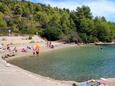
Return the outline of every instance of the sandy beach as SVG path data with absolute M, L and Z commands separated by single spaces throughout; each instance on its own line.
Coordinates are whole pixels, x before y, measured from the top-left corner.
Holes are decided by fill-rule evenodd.
M 78 84 L 77 82 L 71 81 L 64 81 L 54 80 L 50 78 L 41 76 L 37 74 L 32 73 L 28 71 L 22 69 L 16 66 L 10 64 L 5 61 L 16 58 L 28 56 L 32 56 L 33 54 L 32 55 L 32 50 L 28 50 L 27 53 L 23 52 L 21 52 L 21 48 L 28 46 L 32 46 L 36 43 L 29 43 L 32 41 L 39 41 L 39 42 L 41 45 L 40 53 L 42 53 L 58 49 L 70 47 L 76 46 L 72 44 L 66 44 L 55 42 L 52 43 L 55 44 L 55 48 L 53 49 L 47 48 L 45 41 L 40 38 L 35 36 L 32 40 L 26 40 L 27 37 L 1 37 L 0 39 L 2 43 L 14 43 L 10 46 L 13 47 L 17 47 L 18 52 L 15 55 L 15 56 L 10 57 L 4 60 L 1 57 L 0 60 L 0 86 L 71 86 L 73 82 L 74 83 Z M 0 57 L 4 56 L 7 52 L 3 50 L 0 50 Z M 5 39 L 5 41 L 2 41 L 2 39 Z
M 33 55 L 32 52 L 32 50 L 28 50 L 25 54 L 25 52 L 21 52 L 21 49 L 27 46 L 31 46 L 32 47 L 37 42 L 39 42 L 41 44 L 40 53 L 43 53 L 48 52 L 54 50 L 65 48 L 74 47 L 85 46 L 83 45 L 82 44 L 78 46 L 79 45 L 73 44 L 66 44 L 59 42 L 52 42 L 53 46 L 54 44 L 55 46 L 53 49 L 49 48 L 47 48 L 47 41 L 46 41 L 39 37 L 35 36 L 30 40 L 27 40 L 28 37 L 24 37 L 18 36 L 20 37 L 0 37 L 1 42 L 4 43 L 14 43 L 10 46 L 13 47 L 17 47 L 18 52 L 15 55 L 15 56 L 10 57 L 6 59 L 6 61 L 1 58 L 0 59 L 0 86 L 72 86 L 73 83 L 75 83 L 79 86 L 80 83 L 78 83 L 74 81 L 61 81 L 52 79 L 48 77 L 44 77 L 40 75 L 32 73 L 28 71 L 22 69 L 14 65 L 12 65 L 6 62 L 8 60 L 16 58 L 31 56 Z M 108 80 L 111 84 L 111 86 L 115 86 L 115 80 L 114 78 L 112 79 L 108 79 Z M 7 52 L 3 50 L 0 50 L 0 57 L 5 55 Z M 31 43 L 32 42 L 33 42 L 35 43 Z M 3 40 L 4 39 L 6 40 Z

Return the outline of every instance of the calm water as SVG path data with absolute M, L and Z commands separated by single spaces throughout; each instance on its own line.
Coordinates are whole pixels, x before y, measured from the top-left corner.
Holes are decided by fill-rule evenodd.
M 44 76 L 50 77 L 54 79 L 63 80 L 68 80 L 83 81 L 91 79 L 98 79 L 102 77 L 106 78 L 109 77 L 115 77 L 115 46 L 107 45 L 109 46 L 88 46 L 77 48 L 70 48 L 59 50 L 49 52 L 42 54 L 37 57 L 27 57 L 15 59 L 10 61 L 11 63 L 16 65 L 24 69 L 28 70 L 32 72 L 37 73 Z

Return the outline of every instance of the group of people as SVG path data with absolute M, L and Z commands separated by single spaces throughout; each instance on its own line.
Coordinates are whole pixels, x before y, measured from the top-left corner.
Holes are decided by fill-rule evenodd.
M 10 57 L 8 56 L 12 57 L 10 56 L 15 56 L 16 53 L 20 51 L 21 52 L 25 53 L 29 51 L 29 50 L 32 51 L 33 55 L 39 55 L 40 51 L 40 47 L 41 47 L 38 41 L 33 47 L 31 46 L 22 47 L 21 49 L 17 49 L 17 47 L 14 47 L 10 45 L 12 44 L 2 45 L 0 46 L 0 50 L 1 48 L 6 51 L 7 51 L 7 55 L 6 53 L 5 58 Z M 52 41 L 47 41 L 47 48 L 54 48 L 54 45 L 50 42 Z
M 7 48 L 6 49 L 10 52 L 16 53 L 17 52 L 17 48 L 15 46 L 12 50 L 9 43 L 8 45 L 7 43 Z
M 32 50 L 33 54 L 34 55 L 38 55 L 40 51 L 40 47 L 37 43 L 36 45 L 33 46 L 35 47 L 27 46 L 26 48 L 22 48 L 21 52 L 27 52 L 28 50 Z
M 1 57 L 4 59 L 8 58 L 9 57 L 15 56 L 17 52 L 21 52 L 25 53 L 29 51 L 29 50 L 33 52 L 33 55 L 38 55 L 40 52 L 40 44 L 38 43 L 36 43 L 33 47 L 29 46 L 23 47 L 19 49 L 16 48 L 18 47 L 14 47 L 9 44 L 8 44 L 5 46 L 1 44 L 1 45 L 0 49 L 5 51 L 5 54 Z M 31 52 L 30 51 L 30 53 L 31 53 Z
M 108 82 L 108 80 L 104 78 L 101 78 L 100 82 L 98 79 L 98 81 L 96 80 L 90 80 L 85 83 L 80 84 L 80 86 L 110 86 L 110 82 Z M 78 86 L 74 84 L 73 86 Z
M 27 48 L 23 48 L 22 47 L 21 52 L 25 52 L 25 53 L 29 50 L 31 50 L 33 53 L 33 55 L 38 55 L 40 51 L 40 44 L 38 43 L 36 43 L 33 47 L 29 46 L 25 47 Z
M 50 48 L 54 48 L 54 45 L 50 42 L 52 41 L 47 41 L 47 47 Z
M 5 59 L 9 57 L 15 56 L 16 51 L 17 53 L 17 48 L 15 47 L 11 48 L 10 45 L 11 44 L 7 44 L 5 48 L 2 44 L 2 48 L 1 49 L 5 51 L 5 55 L 2 56 L 3 59 Z

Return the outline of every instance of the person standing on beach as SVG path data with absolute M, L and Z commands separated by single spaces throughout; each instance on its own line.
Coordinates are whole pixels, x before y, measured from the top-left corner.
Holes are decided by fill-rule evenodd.
M 52 44 L 50 40 L 49 45 L 50 49 Z
M 49 42 L 47 40 L 47 48 L 49 48 Z
M 47 41 L 47 47 L 50 48 L 51 48 L 51 41 Z
M 34 54 L 38 55 L 40 51 L 40 45 L 41 44 L 37 43 L 34 45 L 33 52 L 33 56 Z

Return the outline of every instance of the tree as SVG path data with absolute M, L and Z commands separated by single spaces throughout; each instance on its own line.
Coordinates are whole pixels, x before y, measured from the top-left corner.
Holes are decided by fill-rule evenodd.
M 97 37 L 99 40 L 99 41 L 103 41 L 106 42 L 107 41 L 108 42 L 112 40 L 111 37 L 111 33 L 110 28 L 108 24 L 108 23 L 100 21 L 99 19 L 95 24 L 95 26 Z
M 71 27 L 70 22 L 69 18 L 70 18 L 69 14 L 65 13 L 63 13 L 61 19 L 62 32 L 67 35 L 67 33 L 68 35 L 71 30 L 70 25 Z
M 102 21 L 106 22 L 106 20 L 104 16 L 102 16 L 101 19 Z
M 62 33 L 60 29 L 52 27 L 45 29 L 44 33 L 43 37 L 44 36 L 49 40 L 56 41 L 54 40 L 59 40 L 60 38 L 60 36 Z
M 29 17 L 30 13 L 30 11 L 28 7 L 23 6 L 22 11 L 22 17 Z
M 92 19 L 92 14 L 90 8 L 87 6 L 83 6 L 81 7 L 77 7 L 76 11 L 76 15 L 78 19 L 89 18 L 87 19 Z
M 86 22 L 88 20 L 87 19 L 92 20 L 92 16 L 93 17 L 89 7 L 87 6 L 83 6 L 81 7 L 77 7 L 76 11 L 73 11 L 71 14 L 71 16 L 75 24 L 76 28 L 77 31 L 80 32 L 81 32 L 81 28 L 84 28 L 82 27 L 81 27 L 84 20 L 86 19 Z M 88 24 L 89 23 L 87 23 L 87 24 Z
M 35 14 L 35 18 L 38 22 L 39 21 L 43 28 L 45 28 L 47 24 L 49 21 L 48 15 L 46 13 L 42 12 L 37 12 L 36 16 Z
M 85 34 L 89 35 L 93 34 L 94 28 L 94 24 L 93 20 L 87 19 L 85 18 L 80 21 L 81 22 L 80 25 L 80 29 L 78 31 L 82 33 L 87 33 Z
M 0 12 L 0 27 L 7 27 L 6 21 L 5 21 L 3 17 L 4 17 L 3 13 Z
M 110 41 L 115 38 L 115 23 L 111 22 L 108 22 L 104 16 L 100 17 L 98 17 L 98 16 L 94 18 L 89 7 L 87 6 L 83 6 L 79 7 L 78 6 L 76 10 L 71 11 L 68 9 L 61 9 L 57 7 L 52 7 L 49 5 L 42 4 L 38 3 L 33 3 L 27 0 L 0 0 L 0 27 L 5 28 L 12 28 L 13 32 L 27 34 L 33 34 L 37 31 L 40 35 L 45 37 L 49 39 L 50 40 L 63 40 L 67 42 L 83 42 L 88 43 L 97 41 L 101 41 L 106 42 Z
M 19 4 L 15 6 L 14 9 L 14 14 L 19 15 L 23 14 L 22 13 L 22 11 L 21 4 Z
M 9 12 L 9 8 L 8 8 L 6 4 L 5 6 L 5 4 L 0 2 L 0 12 L 5 13 L 3 14 L 8 14 Z

